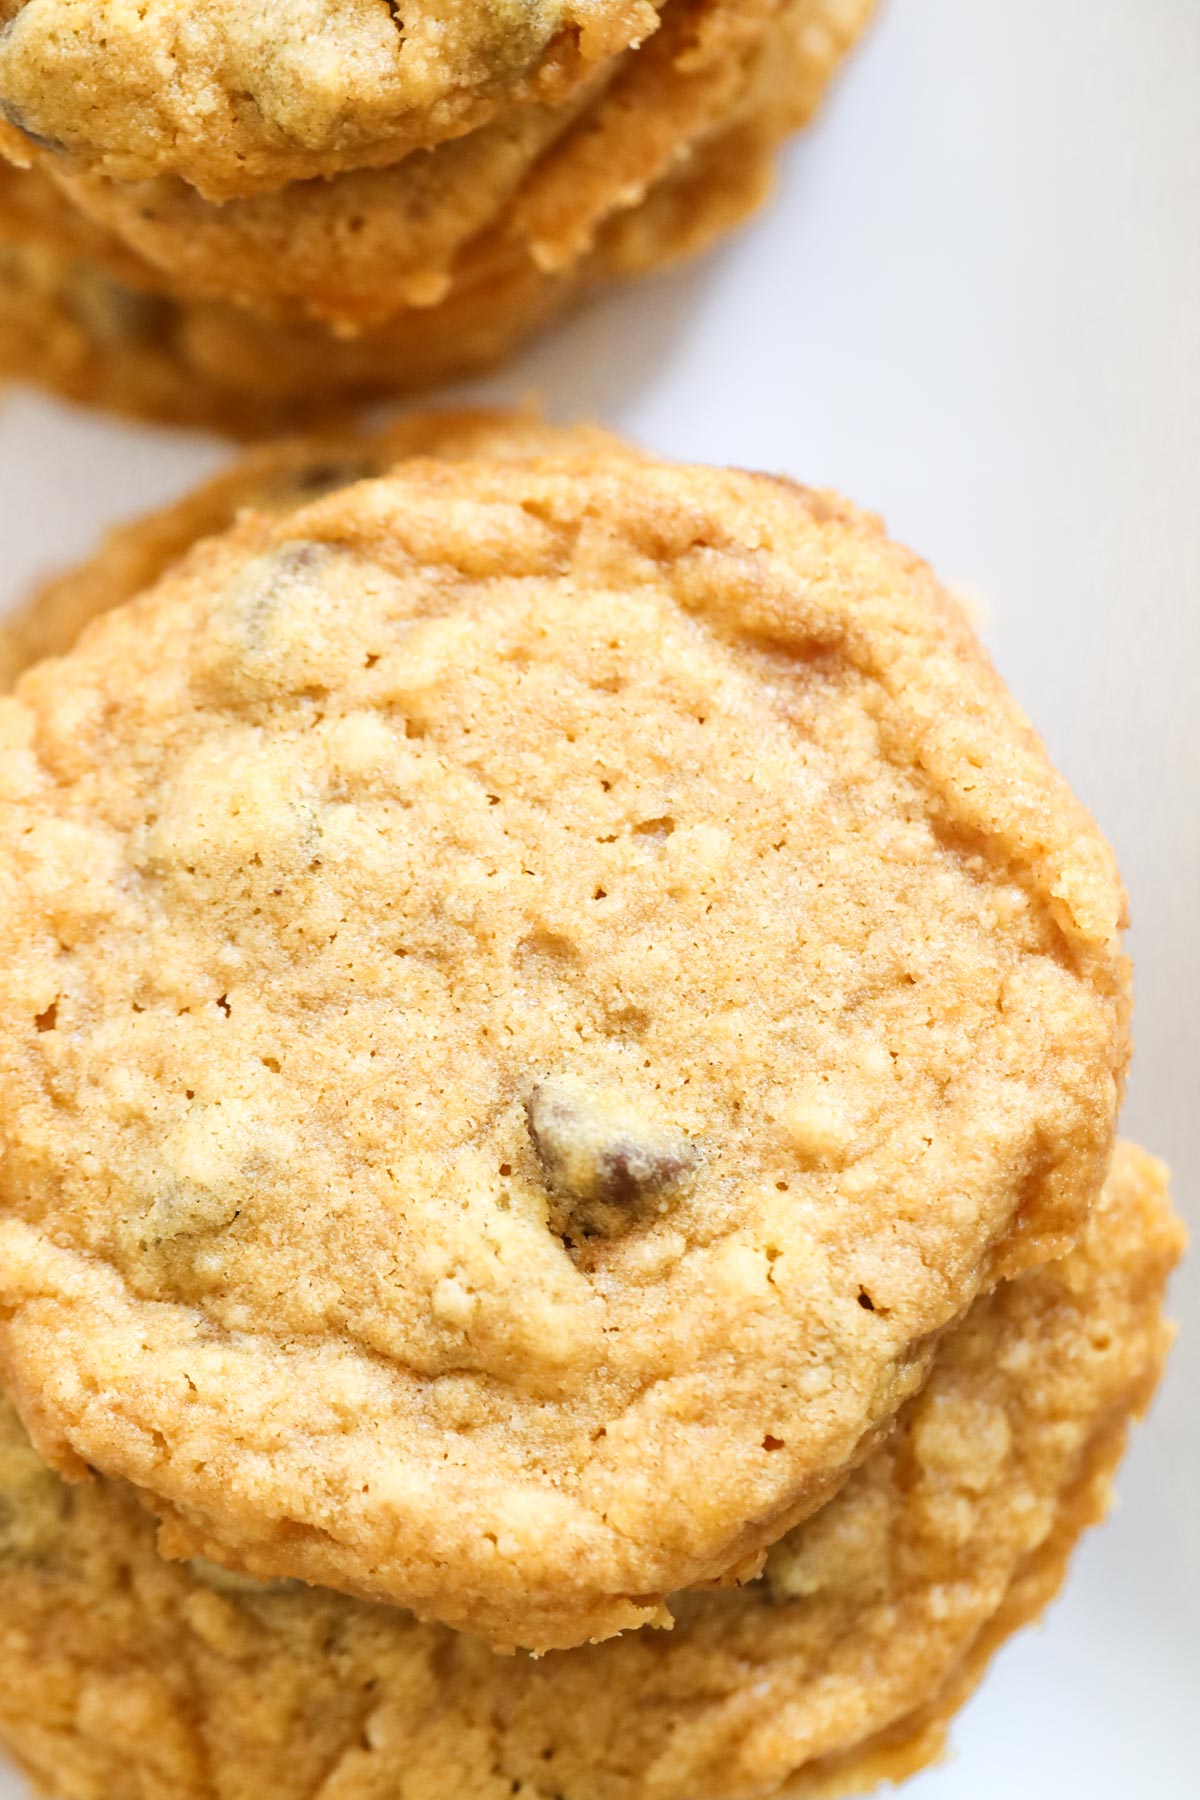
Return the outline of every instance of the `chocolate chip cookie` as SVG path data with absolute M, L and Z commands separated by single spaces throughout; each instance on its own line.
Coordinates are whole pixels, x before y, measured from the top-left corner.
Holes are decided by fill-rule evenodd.
M 667 1619 L 672 1592 L 758 1566 L 769 1544 L 827 1500 L 926 1376 L 937 1340 L 991 1284 L 1062 1253 L 1081 1229 L 1106 1169 L 1127 1042 L 1121 891 L 1109 853 L 928 570 L 845 502 L 768 477 L 635 460 L 590 443 L 583 453 L 410 460 L 297 505 L 250 510 L 21 681 L 0 709 L 0 1351 L 5 1381 L 44 1455 L 69 1475 L 87 1463 L 136 1485 L 163 1517 L 163 1548 L 396 1602 L 501 1644 L 552 1648 Z
M 1053 1598 L 1078 1534 L 1102 1515 L 1129 1419 L 1148 1402 L 1167 1342 L 1160 1294 L 1182 1234 L 1166 1203 L 1162 1165 L 1125 1144 L 1081 1244 L 1065 1262 L 1019 1278 L 981 1301 L 943 1343 L 927 1388 L 904 1409 L 896 1430 L 825 1508 L 773 1550 L 764 1578 L 743 1589 L 682 1596 L 674 1632 L 644 1632 L 537 1660 L 495 1657 L 481 1644 L 391 1610 L 286 1583 L 260 1586 L 208 1564 L 165 1564 L 156 1554 L 151 1522 L 126 1488 L 105 1480 L 71 1488 L 44 1467 L 8 1408 L 0 1407 L 0 1735 L 39 1783 L 72 1796 L 136 1795 L 138 1800 L 244 1800 L 248 1794 L 366 1800 L 399 1792 L 417 1800 L 760 1800 L 777 1793 L 827 1799 L 902 1778 L 941 1753 L 946 1726 L 1003 1640 Z
M 605 62 L 566 96 L 534 98 L 428 150 L 215 202 L 178 173 L 116 180 L 108 168 L 0 131 L 0 142 L 16 163 L 0 180 L 0 371 L 44 381 L 78 397 L 157 415 L 254 430 L 339 399 L 426 385 L 488 365 L 593 288 L 694 254 L 745 217 L 765 196 L 778 142 L 810 119 L 870 14 L 870 0 L 675 0 L 643 47 Z M 30 0 L 11 36 L 41 9 Z
M 43 151 L 128 181 L 169 173 L 217 200 L 398 158 L 446 141 L 532 101 L 560 101 L 587 77 L 658 30 L 660 8 L 649 0 L 412 0 L 402 8 L 382 0 L 296 0 L 247 8 L 231 0 L 176 0 L 146 8 L 105 0 L 5 0 L 0 9 L 0 108 L 18 150 Z
M 236 305 L 172 298 L 160 275 L 74 212 L 38 172 L 22 173 L 0 163 L 0 378 L 37 382 L 84 404 L 251 437 L 297 423 L 326 425 L 357 403 L 486 369 L 541 326 L 599 289 L 699 252 L 756 206 L 765 194 L 771 164 L 757 122 L 746 121 L 657 185 L 646 201 L 604 226 L 589 254 L 566 270 L 542 271 L 524 253 L 486 265 L 433 306 L 405 308 L 384 326 L 333 337 L 318 324 L 265 319 Z

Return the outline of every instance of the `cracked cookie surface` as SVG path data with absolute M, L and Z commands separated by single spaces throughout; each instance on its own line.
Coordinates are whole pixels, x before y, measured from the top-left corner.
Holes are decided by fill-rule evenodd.
M 81 1460 L 139 1485 L 164 1517 L 164 1547 L 392 1600 L 503 1644 L 566 1645 L 662 1618 L 669 1593 L 746 1565 L 828 1496 L 925 1376 L 935 1340 L 991 1282 L 1060 1253 L 1080 1228 L 1105 1168 L 1126 1044 L 1120 889 L 1108 852 L 927 570 L 844 502 L 768 478 L 604 455 L 407 463 L 292 509 L 251 510 L 0 702 L 0 1129 L 0 1349 L 5 1379 L 44 1453 L 69 1471 Z M 687 1179 L 614 1231 L 570 1218 L 530 1127 L 532 1096 L 565 1081 L 591 1121 L 641 1122 L 640 1156 L 686 1145 Z
M 1021 1277 L 982 1300 L 941 1346 L 929 1384 L 834 1500 L 774 1549 L 764 1579 L 744 1589 L 684 1596 L 673 1633 L 645 1632 L 539 1660 L 495 1657 L 482 1645 L 399 1612 L 288 1584 L 261 1588 L 211 1567 L 164 1564 L 155 1551 L 152 1524 L 125 1488 L 105 1480 L 71 1488 L 47 1470 L 0 1402 L 0 1735 L 39 1783 L 71 1800 L 251 1800 L 373 1800 L 400 1792 L 416 1800 L 761 1800 L 776 1793 L 826 1800 L 909 1774 L 941 1754 L 946 1726 L 1003 1639 L 1052 1599 L 1078 1534 L 1101 1515 L 1129 1419 L 1147 1403 L 1169 1338 L 1158 1307 L 1182 1234 L 1167 1205 L 1162 1165 L 1124 1144 L 1081 1244 L 1063 1263 Z

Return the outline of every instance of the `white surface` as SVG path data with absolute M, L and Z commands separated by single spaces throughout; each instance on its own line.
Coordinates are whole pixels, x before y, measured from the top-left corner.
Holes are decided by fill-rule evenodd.
M 894 0 L 819 129 L 790 154 L 780 202 L 747 236 L 700 267 L 617 297 L 586 314 L 480 393 L 503 398 L 539 390 L 553 416 L 596 415 L 672 455 L 778 469 L 842 488 L 885 513 L 894 531 L 989 601 L 987 635 L 1000 667 L 1117 846 L 1132 898 L 1138 978 L 1137 1053 L 1125 1127 L 1171 1160 L 1185 1211 L 1200 1193 L 1200 675 L 1200 105 L 1200 6 L 1193 0 Z M 1195 1799 L 1200 1792 L 1200 1439 L 1200 1253 L 1176 1284 L 1176 1309 L 1186 1324 L 1166 1390 L 1122 1477 L 1120 1513 L 1087 1543 L 1048 1626 L 1010 1645 L 956 1730 L 957 1759 L 908 1788 L 914 1800 Z M 14 394 L 0 416 L 3 595 L 87 548 L 101 527 L 179 491 L 222 458 L 213 441 L 127 427 Z M 0 1800 L 14 1800 L 21 1788 L 0 1774 Z

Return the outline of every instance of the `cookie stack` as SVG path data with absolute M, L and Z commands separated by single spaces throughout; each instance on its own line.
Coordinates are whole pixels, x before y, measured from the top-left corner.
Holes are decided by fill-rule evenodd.
M 997 1644 L 1052 1597 L 1079 1532 L 1100 1515 L 1129 1422 L 1151 1396 L 1167 1343 L 1160 1299 L 1180 1242 L 1159 1163 L 1112 1137 L 1128 1047 L 1122 894 L 1110 854 L 927 568 L 841 499 L 760 475 L 663 465 L 606 437 L 508 417 L 451 417 L 261 452 L 186 503 L 119 535 L 9 635 L 11 697 L 0 703 L 0 1514 L 0 1731 L 32 1777 L 66 1800 L 322 1795 L 327 1800 L 743 1800 L 855 1792 L 923 1765 Z
M 872 10 L 872 0 L 424 0 L 402 9 L 381 0 L 312 0 L 283 8 L 200 0 L 134 8 L 119 0 L 10 0 L 0 46 L 0 246 L 0 366 L 106 405 L 242 430 L 367 394 L 410 388 L 483 367 L 591 287 L 697 252 L 762 200 L 778 140 L 807 121 Z

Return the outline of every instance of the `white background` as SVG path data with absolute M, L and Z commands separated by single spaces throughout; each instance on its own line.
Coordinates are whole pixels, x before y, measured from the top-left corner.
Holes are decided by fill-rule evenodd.
M 1117 847 L 1131 894 L 1138 979 L 1137 1049 L 1125 1127 L 1173 1163 L 1179 1200 L 1200 1233 L 1200 411 L 1200 0 L 893 0 L 817 129 L 789 153 L 773 211 L 707 263 L 607 300 L 476 393 L 506 398 L 539 391 L 553 417 L 597 416 L 671 455 L 782 470 L 840 488 L 885 513 L 893 530 L 987 600 L 986 635 L 1001 669 Z M 914 1800 L 1197 1800 L 1200 1779 L 1200 1252 L 1174 1289 L 1184 1328 L 1166 1389 L 1120 1480 L 1121 1508 L 1080 1553 L 1069 1589 L 1044 1626 L 1011 1644 L 955 1730 L 956 1759 L 908 1789 Z M 119 425 L 14 391 L 0 414 L 0 592 L 15 598 L 30 577 L 86 551 L 101 527 L 177 493 L 223 457 L 211 440 Z M 0 1800 L 15 1800 L 20 1786 L 0 1773 Z

